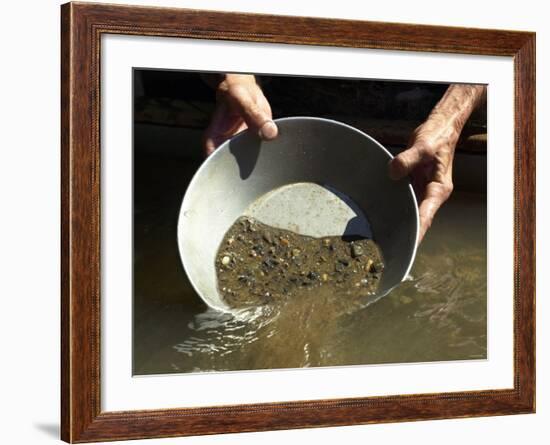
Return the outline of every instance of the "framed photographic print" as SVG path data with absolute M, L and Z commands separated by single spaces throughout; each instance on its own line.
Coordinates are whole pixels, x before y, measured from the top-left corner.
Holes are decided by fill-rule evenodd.
M 62 439 L 70 443 L 434 419 L 532 413 L 535 408 L 535 41 L 534 33 L 85 3 L 62 5 L 62 318 Z

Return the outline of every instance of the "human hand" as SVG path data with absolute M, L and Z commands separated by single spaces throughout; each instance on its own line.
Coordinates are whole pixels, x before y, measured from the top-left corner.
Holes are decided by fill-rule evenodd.
M 265 140 L 274 139 L 278 133 L 278 129 L 272 119 L 272 114 L 270 106 L 262 91 L 253 75 L 226 74 L 221 76 L 215 86 L 216 90 L 217 103 L 216 108 L 204 136 L 204 148 L 207 155 L 211 155 L 219 145 L 239 132 L 247 128 L 257 131 L 260 137 Z
M 452 170 L 455 148 L 463 127 L 471 113 L 485 92 L 485 87 L 478 85 L 451 85 L 425 122 L 415 129 L 410 139 L 407 149 L 396 156 L 389 164 L 389 174 L 390 178 L 397 180 L 409 175 L 419 203 L 419 214 L 420 222 L 418 244 L 422 240 L 433 221 L 435 215 L 441 206 L 449 197 L 453 191 Z
M 390 163 L 389 168 L 390 178 L 397 180 L 409 175 L 419 203 L 419 213 L 420 223 L 418 244 L 420 242 L 431 225 L 436 212 L 449 197 L 453 189 L 452 174 L 452 167 L 455 149 L 459 134 L 454 127 L 444 120 L 428 119 L 413 132 L 408 148 L 395 157 Z

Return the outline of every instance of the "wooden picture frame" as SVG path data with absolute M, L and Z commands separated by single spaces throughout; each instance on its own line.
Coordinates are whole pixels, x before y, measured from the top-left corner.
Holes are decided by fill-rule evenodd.
M 419 420 L 531 413 L 535 412 L 535 33 L 281 16 L 84 3 L 69 3 L 62 6 L 61 139 L 62 157 L 61 172 L 62 220 L 61 268 L 61 438 L 70 443 L 161 437 Z M 413 51 L 508 56 L 514 59 L 515 86 L 514 295 L 514 388 L 509 389 L 275 403 L 119 412 L 102 412 L 100 401 L 100 180 L 100 39 L 103 34 L 116 34 L 196 38 Z

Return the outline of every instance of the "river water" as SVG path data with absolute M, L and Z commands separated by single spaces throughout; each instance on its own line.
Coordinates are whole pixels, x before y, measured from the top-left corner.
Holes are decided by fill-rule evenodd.
M 486 268 L 486 195 L 455 192 L 440 211 L 418 251 L 415 263 L 407 280 L 385 297 L 367 306 L 330 295 L 290 300 L 279 306 L 264 306 L 234 314 L 221 313 L 207 308 L 190 286 L 179 260 L 176 239 L 177 213 L 190 171 L 183 162 L 151 160 L 142 165 L 135 163 L 135 174 L 134 241 L 134 302 L 133 375 L 266 369 L 456 360 L 485 359 L 487 355 Z

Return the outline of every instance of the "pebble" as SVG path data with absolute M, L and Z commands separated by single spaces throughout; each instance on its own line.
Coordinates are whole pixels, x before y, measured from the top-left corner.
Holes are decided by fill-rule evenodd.
M 365 271 L 367 272 L 371 272 L 371 269 L 373 265 L 373 260 L 369 258 L 365 267 Z
M 326 282 L 328 279 L 328 274 L 324 273 L 323 273 L 321 277 L 323 279 L 321 280 Z
M 294 248 L 296 249 L 292 249 L 292 254 L 293 256 L 297 256 L 300 255 L 301 252 L 300 249 Z
M 313 271 L 310 271 L 307 276 L 310 280 L 315 280 L 319 279 L 319 274 Z
M 364 254 L 363 249 L 360 245 L 354 244 L 352 244 L 351 249 L 351 256 L 354 258 L 356 258 Z
M 271 244 L 273 243 L 273 240 L 271 234 L 268 232 L 264 232 L 263 235 L 263 239 L 267 242 Z
M 231 259 L 229 256 L 224 256 L 221 261 L 222 265 L 226 266 L 230 263 Z

